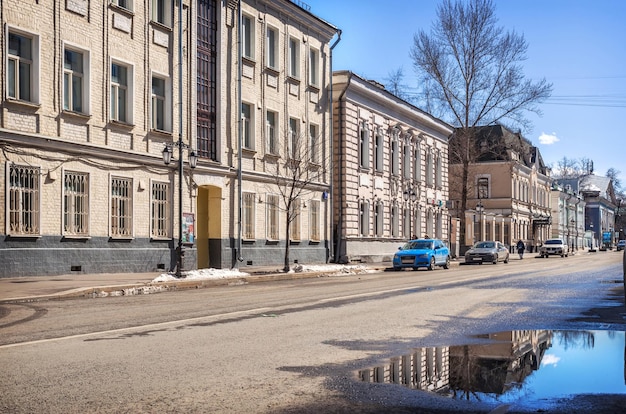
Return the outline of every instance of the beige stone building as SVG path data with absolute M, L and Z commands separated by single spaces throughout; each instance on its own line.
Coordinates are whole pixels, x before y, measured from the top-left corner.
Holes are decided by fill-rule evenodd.
M 328 98 L 330 57 L 329 42 L 337 30 L 297 4 L 285 0 L 251 1 L 182 0 L 182 10 L 177 0 L 103 0 L 39 1 L 7 0 L 0 3 L 3 19 L 2 112 L 0 120 L 0 197 L 4 207 L 0 227 L 0 276 L 169 270 L 176 267 L 178 242 L 184 245 L 184 268 L 233 266 L 238 263 L 251 264 L 281 263 L 285 214 L 275 196 L 280 192 L 269 165 L 286 164 L 289 137 L 314 136 L 320 152 L 315 170 L 324 172 L 309 184 L 292 210 L 297 212 L 292 237 L 294 260 L 322 259 L 328 255 L 328 214 L 322 196 L 330 187 L 328 167 L 322 162 L 328 151 Z M 166 166 L 162 158 L 166 147 L 175 160 Z M 189 161 L 197 156 L 197 167 L 192 169 Z
M 333 175 L 333 223 L 336 258 L 339 262 L 388 260 L 403 242 L 411 238 L 428 236 L 449 240 L 448 191 L 448 137 L 453 131 L 452 127 L 391 94 L 380 85 L 347 71 L 333 72 Z
M 466 211 L 461 211 L 462 179 L 451 180 L 450 191 L 454 206 L 452 213 L 456 218 L 464 216 L 465 230 L 465 239 L 461 241 L 461 254 L 475 242 L 483 240 L 498 240 L 512 249 L 518 240 L 523 240 L 529 250 L 533 250 L 545 240 L 551 237 L 551 181 L 548 169 L 542 160 L 539 150 L 523 137 L 499 125 L 486 127 L 479 127 L 473 144 L 476 150 L 474 161 L 469 166 L 467 207 Z M 462 177 L 462 164 L 450 161 L 450 176 Z

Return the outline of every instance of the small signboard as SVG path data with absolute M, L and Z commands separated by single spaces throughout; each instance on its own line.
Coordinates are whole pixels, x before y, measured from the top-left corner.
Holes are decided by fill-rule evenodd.
M 187 243 L 191 244 L 194 243 L 194 227 L 195 217 L 194 213 L 183 213 L 182 234 L 182 243 Z

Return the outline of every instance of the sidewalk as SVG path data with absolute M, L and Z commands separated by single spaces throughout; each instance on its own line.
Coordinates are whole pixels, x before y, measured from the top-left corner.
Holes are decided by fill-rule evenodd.
M 167 291 L 216 286 L 232 285 L 273 280 L 282 280 L 312 277 L 334 273 L 327 271 L 308 271 L 283 273 L 278 266 L 242 268 L 241 271 L 249 275 L 210 279 L 187 279 L 183 278 L 162 282 L 153 282 L 153 280 L 167 272 L 131 273 L 73 274 L 54 276 L 41 276 L 6 278 L 0 278 L 0 303 L 15 302 L 24 302 L 76 298 L 91 298 L 113 296 L 122 296 L 157 293 Z M 384 270 L 392 263 L 368 263 L 361 266 L 371 270 Z

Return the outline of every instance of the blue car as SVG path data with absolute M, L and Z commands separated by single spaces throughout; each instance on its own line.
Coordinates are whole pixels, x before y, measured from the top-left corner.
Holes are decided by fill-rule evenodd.
M 448 247 L 439 239 L 418 239 L 409 241 L 396 252 L 393 258 L 393 266 L 394 270 L 400 270 L 404 268 L 412 268 L 414 271 L 421 267 L 425 267 L 429 270 L 433 270 L 435 266 L 441 266 L 445 269 L 448 269 L 450 265 L 450 252 Z

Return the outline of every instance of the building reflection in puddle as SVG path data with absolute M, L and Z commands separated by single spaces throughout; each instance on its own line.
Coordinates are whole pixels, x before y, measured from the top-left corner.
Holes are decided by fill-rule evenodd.
M 476 338 L 487 339 L 488 343 L 454 346 L 419 348 L 409 354 L 390 359 L 387 364 L 359 371 L 359 378 L 365 382 L 400 384 L 413 389 L 429 391 L 459 399 L 486 401 L 510 402 L 535 400 L 582 394 L 626 394 L 626 350 L 623 331 L 576 331 L 520 330 L 481 335 Z

